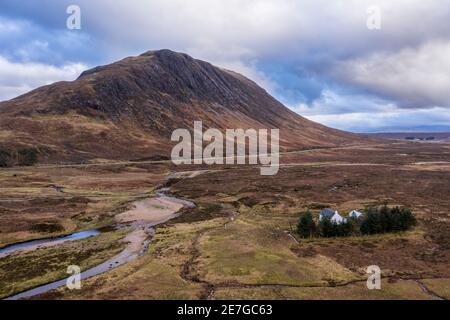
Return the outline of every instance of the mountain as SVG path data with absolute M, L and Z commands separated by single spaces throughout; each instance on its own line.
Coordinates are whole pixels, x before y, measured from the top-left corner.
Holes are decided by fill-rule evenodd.
M 254 82 L 235 72 L 219 68 L 181 53 L 165 50 L 147 52 L 137 57 L 130 57 L 109 65 L 97 67 L 82 73 L 77 80 L 70 82 L 60 82 L 39 88 L 9 101 L 0 103 L 0 147 L 8 150 L 27 147 L 36 149 L 42 162 L 68 161 L 73 162 L 94 159 L 135 159 L 170 155 L 171 145 L 170 138 L 173 130 L 179 128 L 192 128 L 194 120 L 202 120 L 205 128 L 280 128 L 280 150 L 292 150 L 310 147 L 336 146 L 362 140 L 360 136 L 332 129 L 310 121 L 289 110 Z

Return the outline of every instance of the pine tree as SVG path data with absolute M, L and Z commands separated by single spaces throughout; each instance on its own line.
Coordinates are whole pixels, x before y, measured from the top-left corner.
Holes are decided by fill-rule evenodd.
M 397 232 L 402 231 L 402 228 L 401 223 L 402 225 L 401 218 L 401 210 L 397 207 L 396 207 L 391 210 L 391 216 L 392 232 Z
M 361 232 L 364 234 L 374 234 L 381 233 L 382 228 L 381 226 L 380 217 L 378 213 L 377 209 L 370 209 L 365 220 L 363 222 L 361 226 Z
M 320 235 L 323 237 L 332 237 L 336 236 L 336 224 L 332 222 L 330 218 L 328 217 L 326 217 L 322 219 L 319 224 Z
M 366 218 L 362 223 L 360 228 L 361 234 L 373 234 L 405 231 L 416 225 L 417 221 L 410 209 L 396 207 L 391 209 L 385 205 L 380 208 L 370 208 Z
M 354 224 L 353 220 L 349 219 L 347 221 L 342 223 L 338 225 L 339 232 L 339 236 L 345 237 L 349 236 L 353 233 L 354 229 Z
M 379 219 L 379 231 L 376 233 L 382 233 L 391 232 L 392 230 L 391 222 L 391 218 L 390 216 L 391 212 L 387 204 L 384 204 L 381 208 L 378 213 Z
M 405 231 L 409 229 L 417 224 L 417 220 L 416 219 L 410 210 L 410 209 L 403 208 L 401 209 L 400 210 L 400 215 L 399 219 L 400 229 L 401 231 Z
M 313 237 L 316 231 L 316 225 L 313 219 L 312 213 L 308 211 L 301 216 L 299 222 L 297 226 L 297 233 L 303 238 L 308 238 Z

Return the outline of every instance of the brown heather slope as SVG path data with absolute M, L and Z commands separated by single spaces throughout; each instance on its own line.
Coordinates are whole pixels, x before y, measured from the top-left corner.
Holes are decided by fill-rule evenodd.
M 74 162 L 99 158 L 124 160 L 168 155 L 173 144 L 170 140 L 171 132 L 177 128 L 192 128 L 194 120 L 203 120 L 204 127 L 225 128 L 280 128 L 281 150 L 293 150 L 312 147 L 322 147 L 353 143 L 364 139 L 359 136 L 328 128 L 305 119 L 288 109 L 252 81 L 234 72 L 218 68 L 206 62 L 194 59 L 187 55 L 166 50 L 148 52 L 136 57 L 130 57 L 115 63 L 86 71 L 74 82 L 60 82 L 39 88 L 12 100 L 0 103 L 0 147 L 11 149 L 27 146 L 38 148 L 41 162 L 69 161 Z

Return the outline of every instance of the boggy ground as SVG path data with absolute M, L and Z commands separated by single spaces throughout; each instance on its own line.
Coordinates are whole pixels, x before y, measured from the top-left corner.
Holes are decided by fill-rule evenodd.
M 195 201 L 199 206 L 158 228 L 146 255 L 130 263 L 84 282 L 81 291 L 56 290 L 36 298 L 86 299 L 240 299 L 434 299 L 450 297 L 450 221 L 450 145 L 442 143 L 393 143 L 301 151 L 281 155 L 281 171 L 275 176 L 260 176 L 258 168 L 247 166 L 191 166 L 175 167 L 168 162 L 114 163 L 78 166 L 59 166 L 0 170 L 0 245 L 108 225 L 119 214 L 127 209 L 132 201 L 150 196 L 157 186 L 169 187 L 175 195 Z M 404 233 L 340 239 L 297 239 L 294 230 L 300 213 L 309 208 L 316 214 L 324 207 L 332 207 L 343 212 L 385 202 L 394 205 L 409 206 L 416 214 L 420 223 L 414 230 Z M 10 288 L 25 282 L 36 283 L 43 275 L 32 272 L 19 278 L 14 277 L 13 260 L 8 260 L 9 270 L 0 265 L 5 281 L 2 286 Z M 379 265 L 383 274 L 382 290 L 368 290 L 365 283 L 367 276 L 364 270 L 370 265 Z M 107 245 L 123 235 L 109 235 L 97 253 L 90 245 L 90 256 L 106 260 L 107 253 L 118 249 Z M 42 251 L 34 262 L 39 266 L 47 253 Z M 64 261 L 58 261 L 61 268 L 65 270 Z M 192 170 L 195 174 L 179 173 Z

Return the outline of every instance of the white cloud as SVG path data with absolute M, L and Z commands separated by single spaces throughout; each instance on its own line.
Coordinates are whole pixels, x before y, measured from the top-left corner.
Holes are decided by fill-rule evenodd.
M 367 57 L 362 57 L 342 62 L 336 66 L 335 72 L 339 79 L 366 89 L 375 94 L 397 101 L 400 106 L 414 108 L 440 106 L 445 107 L 450 107 L 450 42 L 434 41 L 423 45 L 417 48 L 406 48 L 396 52 L 382 52 L 373 54 Z
M 391 102 L 365 95 L 349 94 L 343 94 L 328 89 L 323 91 L 321 97 L 310 104 L 301 104 L 290 107 L 295 111 L 313 121 L 321 123 L 334 128 L 359 132 L 392 131 L 408 131 L 416 129 L 422 131 L 441 131 L 450 129 L 450 114 L 447 108 L 441 107 L 410 109 L 400 108 Z
M 370 112 L 383 112 L 386 110 L 396 108 L 396 106 L 384 100 L 378 99 L 375 97 L 365 95 L 351 94 L 342 94 L 329 89 L 322 90 L 321 96 L 310 104 L 302 103 L 289 107 L 300 114 L 306 116 L 331 115 L 342 114 L 348 114 L 359 113 L 363 111 Z
M 3 57 L 0 56 L 0 101 L 9 99 L 43 85 L 50 84 L 57 81 L 67 80 L 68 81 L 76 79 L 82 71 L 86 70 L 87 66 L 77 63 L 69 64 L 59 67 L 37 63 L 20 63 L 12 62 Z
M 109 0 L 76 0 L 82 11 L 82 31 L 94 39 L 92 48 L 84 57 L 88 59 L 90 54 L 99 52 L 104 63 L 152 49 L 167 48 L 188 53 L 193 56 L 242 73 L 254 80 L 272 93 L 276 91 L 281 100 L 285 91 L 285 101 L 311 101 L 322 90 L 322 96 L 309 105 L 299 103 L 292 109 L 327 124 L 341 123 L 344 129 L 356 123 L 380 124 L 388 118 L 407 123 L 410 116 L 416 122 L 426 115 L 422 108 L 428 107 L 434 115 L 442 114 L 450 104 L 450 96 L 444 89 L 449 88 L 450 52 L 450 0 L 425 1 L 421 0 L 297 0 L 117 0 L 113 3 Z M 31 2 L 17 9 L 20 14 L 37 24 L 53 28 L 61 21 L 61 28 L 65 28 L 64 11 L 59 9 L 63 2 L 55 0 L 46 0 L 49 11 L 36 15 L 41 4 Z M 13 76 L 14 86 L 6 80 L 0 68 L 0 100 L 3 91 L 20 92 L 25 87 L 32 87 L 51 79 L 59 80 L 73 77 L 71 72 L 60 70 L 50 76 L 44 71 L 41 82 L 32 70 L 30 82 L 24 73 L 21 77 Z M 67 45 L 45 49 L 45 43 L 36 43 L 45 56 L 52 50 L 67 59 L 71 51 L 79 55 L 84 49 L 86 41 L 80 41 L 80 47 L 64 41 Z M 382 9 L 381 30 L 371 31 L 366 28 L 367 8 L 374 5 Z M 36 60 L 35 46 L 25 46 L 25 54 L 15 53 L 22 59 Z M 12 26 L 0 23 L 0 41 Z M 11 8 L 15 6 L 15 0 L 3 0 Z M 341 87 L 346 94 L 326 89 Z M 416 107 L 418 110 L 402 110 L 398 107 Z M 305 79 L 315 79 L 308 89 Z M 63 33 L 64 40 L 70 35 L 74 36 L 79 33 Z M 298 85 L 287 86 L 288 81 L 297 81 Z M 287 89 L 301 92 L 286 94 Z M 427 120 L 438 122 L 437 116 Z M 276 66 L 269 71 L 262 67 Z M 62 12 L 60 20 L 56 12 Z
M 239 73 L 252 80 L 265 89 L 271 94 L 274 94 L 278 88 L 278 85 L 273 81 L 263 72 L 258 70 L 254 62 L 244 63 L 238 60 L 233 61 L 216 61 L 215 64 L 220 67 L 231 71 Z
M 6 33 L 8 34 L 20 31 L 21 29 L 21 27 L 16 23 L 9 21 L 4 21 L 0 20 L 0 34 L 4 33 L 5 35 Z
M 450 36 L 448 0 L 437 0 L 430 2 L 419 0 L 350 0 L 343 1 L 313 0 L 294 1 L 290 0 L 192 0 L 188 2 L 184 0 L 116 0 L 113 5 L 110 0 L 78 0 L 87 26 L 91 31 L 104 37 L 106 46 L 110 45 L 112 50 L 127 50 L 123 46 L 155 48 L 155 46 L 173 48 L 197 54 L 200 58 L 219 59 L 253 58 L 270 55 L 291 57 L 315 49 L 333 49 L 325 54 L 351 54 L 376 50 L 382 48 L 400 48 L 406 45 L 415 45 L 435 36 Z M 374 4 L 382 9 L 382 30 L 378 32 L 369 31 L 366 26 L 367 14 L 366 9 Z
M 329 70 L 339 69 L 339 78 L 381 97 L 390 99 L 402 106 L 422 107 L 427 106 L 447 106 L 450 100 L 443 90 L 448 84 L 447 70 L 450 62 L 446 43 L 450 43 L 450 0 L 438 0 L 430 2 L 419 0 L 350 0 L 343 1 L 313 0 L 294 1 L 290 0 L 194 0 L 187 2 L 183 0 L 117 0 L 112 6 L 109 0 L 88 1 L 80 0 L 83 16 L 91 31 L 103 37 L 105 51 L 111 60 L 148 49 L 167 48 L 182 51 L 221 66 L 235 66 L 273 93 L 274 84 L 269 74 L 262 74 L 253 61 L 269 64 L 274 62 L 291 64 L 293 73 L 297 68 L 325 80 L 330 77 Z M 366 29 L 367 8 L 375 5 L 381 8 L 381 30 L 373 31 Z M 279 93 L 282 97 L 283 84 L 279 84 Z M 438 44 L 437 39 L 444 39 L 444 44 Z
M 387 109 L 383 112 L 358 112 L 342 114 L 332 114 L 309 116 L 306 117 L 311 120 L 334 128 L 364 133 L 386 131 L 395 131 L 399 132 L 416 131 L 448 131 L 450 128 L 450 115 L 447 109 L 436 107 L 427 109 Z

